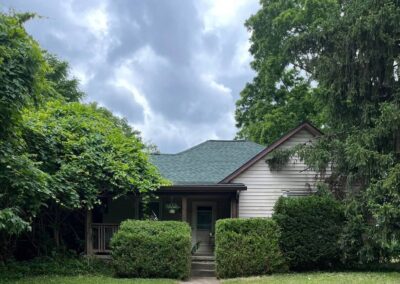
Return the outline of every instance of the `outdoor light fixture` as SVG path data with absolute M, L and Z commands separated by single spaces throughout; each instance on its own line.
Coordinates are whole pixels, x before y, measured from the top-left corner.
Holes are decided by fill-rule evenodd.
M 177 203 L 173 202 L 173 198 L 171 198 L 171 202 L 166 204 L 165 207 L 168 211 L 171 214 L 175 214 L 180 208 L 180 207 Z

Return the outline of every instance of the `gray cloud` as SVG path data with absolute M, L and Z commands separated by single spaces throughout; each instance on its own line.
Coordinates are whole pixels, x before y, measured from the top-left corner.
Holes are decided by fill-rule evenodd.
M 247 81 L 251 80 L 253 74 L 249 66 L 248 35 L 242 23 L 259 8 L 256 0 L 181 1 L 177 0 L 163 1 L 130 1 L 126 0 L 80 1 L 76 0 L 62 1 L 39 1 L 10 0 L 3 4 L 3 9 L 13 8 L 19 11 L 32 11 L 46 17 L 28 22 L 25 27 L 44 48 L 70 62 L 73 74 L 81 80 L 81 87 L 87 94 L 86 101 L 96 101 L 119 115 L 126 117 L 133 126 L 141 131 L 145 140 L 155 143 L 165 152 L 176 152 L 207 139 L 232 139 L 236 131 L 233 116 L 235 100 Z

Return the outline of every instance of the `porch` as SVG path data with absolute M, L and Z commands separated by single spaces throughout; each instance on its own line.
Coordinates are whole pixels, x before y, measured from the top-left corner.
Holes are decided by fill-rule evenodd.
M 101 206 L 96 207 L 94 210 L 87 212 L 86 219 L 86 253 L 89 255 L 102 255 L 110 253 L 110 241 L 113 235 L 118 229 L 120 223 L 127 219 L 141 219 L 148 218 L 156 220 L 172 220 L 188 222 L 192 229 L 192 245 L 195 250 L 197 255 L 212 255 L 214 248 L 214 241 L 215 223 L 218 219 L 231 218 L 236 218 L 238 215 L 238 200 L 240 191 L 247 189 L 243 184 L 224 184 L 222 185 L 212 185 L 208 186 L 200 185 L 162 187 L 157 192 L 158 199 L 151 201 L 145 209 L 144 209 L 139 197 L 131 196 L 125 196 L 115 200 L 110 197 L 104 199 Z

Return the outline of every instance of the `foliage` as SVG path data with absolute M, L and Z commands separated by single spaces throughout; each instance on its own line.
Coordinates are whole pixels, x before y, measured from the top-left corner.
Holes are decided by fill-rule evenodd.
M 295 50 L 297 46 L 295 39 L 301 39 L 301 33 L 307 33 L 318 28 L 318 23 L 324 19 L 327 12 L 325 8 L 337 1 L 331 0 L 312 1 L 300 0 L 260 0 L 261 9 L 247 20 L 246 26 L 251 33 L 251 44 L 250 51 L 254 59 L 251 63 L 251 67 L 256 71 L 256 76 L 253 81 L 247 84 L 241 93 L 236 105 L 236 119 L 239 130 L 238 136 L 263 144 L 270 144 L 288 131 L 306 120 L 310 121 L 318 127 L 325 124 L 325 106 L 320 102 L 319 97 L 323 91 L 317 84 L 313 83 L 309 70 L 305 70 Z
M 69 69 L 69 65 L 67 61 L 62 61 L 54 55 L 46 52 L 44 55 L 48 68 L 46 74 L 46 78 L 49 83 L 51 87 L 49 97 L 59 97 L 63 98 L 66 102 L 76 102 L 83 98 L 84 94 L 78 87 L 79 81 L 75 78 L 70 79 Z
M 70 79 L 68 64 L 42 50 L 37 43 L 26 32 L 22 24 L 36 15 L 28 14 L 0 15 L 0 114 L 0 261 L 7 259 L 16 244 L 16 237 L 31 229 L 33 233 L 26 238 L 39 253 L 50 233 L 57 246 L 63 245 L 61 233 L 67 227 L 73 230 L 73 224 L 66 222 L 86 209 L 91 209 L 99 200 L 100 194 L 110 194 L 116 197 L 128 193 L 140 193 L 145 200 L 164 182 L 149 161 L 138 132 L 133 130 L 125 120 L 115 117 L 107 110 L 91 105 L 84 105 L 77 102 L 83 95 L 78 86 L 78 80 Z
M 52 195 L 48 175 L 40 169 L 38 164 L 27 151 L 27 146 L 23 138 L 22 116 L 24 109 L 29 108 L 33 109 L 40 106 L 47 99 L 73 96 L 76 100 L 83 94 L 78 91 L 76 80 L 68 80 L 67 64 L 59 61 L 53 56 L 43 53 L 37 42 L 28 35 L 22 25 L 26 21 L 34 17 L 34 14 L 26 13 L 12 15 L 0 14 L 0 77 L 1 81 L 0 88 L 0 180 L 1 187 L 0 198 L 0 260 L 7 257 L 8 252 L 14 244 L 15 236 L 31 228 L 31 222 L 38 213 L 40 209 Z
M 40 163 L 40 168 L 51 175 L 51 186 L 55 195 L 55 201 L 66 208 L 92 208 L 98 201 L 98 196 L 107 192 L 119 196 L 129 192 L 145 193 L 156 190 L 162 181 L 155 167 L 148 162 L 148 156 L 143 152 L 144 146 L 132 130 L 128 129 L 124 122 L 112 116 L 110 112 L 93 104 L 87 105 L 76 103 L 65 103 L 56 101 L 47 103 L 45 107 L 37 111 L 26 111 L 24 117 L 26 130 L 25 137 L 30 151 Z
M 264 91 L 257 87 L 269 82 L 272 89 L 279 80 L 269 80 L 275 77 L 281 78 L 282 70 L 294 70 L 300 74 L 305 74 L 319 89 L 318 101 L 324 108 L 325 135 L 313 144 L 305 147 L 298 153 L 313 170 L 325 171 L 328 165 L 332 165 L 332 174 L 328 181 L 336 196 L 343 199 L 346 205 L 347 219 L 343 243 L 350 244 L 355 243 L 359 249 L 350 253 L 356 256 L 356 263 L 385 262 L 400 258 L 400 226 L 398 222 L 400 218 L 400 179 L 400 157 L 395 148 L 399 138 L 400 112 L 399 106 L 400 94 L 399 68 L 400 52 L 398 41 L 400 34 L 400 2 L 393 0 L 376 1 L 372 0 L 359 1 L 355 0 L 338 1 L 334 0 L 284 0 L 264 0 L 259 12 L 248 21 L 252 32 L 252 52 L 255 56 L 254 67 L 257 72 L 256 82 L 262 82 L 254 88 L 254 96 L 249 99 L 249 109 L 270 103 L 261 97 Z M 253 113 L 254 120 L 263 118 L 263 111 Z M 274 93 L 265 88 L 266 93 Z
M 13 129 L 19 122 L 20 116 L 23 108 L 40 100 L 41 98 L 41 92 L 44 88 L 46 65 L 39 45 L 27 34 L 22 25 L 20 16 L 10 16 L 0 13 L 0 79 L 2 83 L 0 86 L 0 139 L 13 135 Z
M 29 152 L 33 155 L 41 170 L 49 175 L 49 190 L 51 190 L 51 198 L 47 202 L 47 208 L 42 211 L 39 219 L 41 224 L 47 224 L 53 233 L 55 244 L 60 245 L 60 231 L 65 219 L 75 210 L 84 209 L 90 209 L 100 202 L 99 197 L 105 194 L 110 194 L 116 197 L 129 193 L 141 194 L 143 198 L 155 191 L 163 182 L 156 169 L 148 160 L 148 156 L 143 152 L 144 146 L 131 128 L 122 120 L 115 117 L 108 111 L 95 105 L 86 105 L 78 103 L 65 103 L 61 101 L 51 101 L 39 110 L 27 110 L 24 114 L 24 138 L 27 143 Z
M 284 166 L 286 166 L 293 154 L 291 150 L 287 149 L 283 150 L 278 149 L 273 151 L 267 159 L 266 162 L 269 166 L 270 170 L 277 171 L 281 170 Z
M 46 174 L 39 170 L 36 163 L 31 160 L 31 156 L 26 153 L 25 144 L 21 137 L 21 116 L 24 108 L 38 104 L 44 99 L 42 94 L 48 87 L 45 77 L 47 67 L 39 45 L 26 32 L 22 26 L 22 22 L 34 16 L 30 14 L 7 15 L 0 13 L 0 139 L 0 260 L 8 257 L 7 250 L 13 246 L 12 236 L 30 228 L 30 222 L 44 202 L 49 197 L 50 193 L 47 187 L 47 179 Z
M 291 269 L 298 270 L 309 270 L 334 267 L 339 263 L 340 259 L 339 239 L 344 220 L 343 211 L 341 204 L 329 195 L 324 194 L 297 198 L 290 198 L 282 197 L 276 202 L 273 218 L 277 223 L 281 229 L 282 233 L 280 240 L 280 245 L 284 255 L 288 262 Z
M 128 220 L 121 223 L 120 228 L 111 240 L 113 264 L 118 276 L 149 278 L 152 277 L 185 279 L 189 277 L 190 273 L 191 241 L 191 230 L 187 223 L 175 221 L 148 221 Z
M 216 224 L 216 254 L 217 276 L 221 278 L 226 278 L 255 275 L 260 275 L 269 273 L 285 271 L 286 267 L 282 254 L 279 248 L 279 241 L 280 233 L 279 228 L 273 219 L 251 218 L 253 219 L 228 219 L 218 220 Z
M 14 280 L 37 276 L 46 275 L 72 276 L 75 275 L 112 275 L 113 271 L 111 266 L 105 261 L 93 258 L 86 258 L 75 256 L 67 256 L 55 255 L 51 257 L 46 257 L 36 258 L 29 261 L 22 261 L 18 262 L 14 261 L 8 262 L 0 266 L 0 279 L 4 280 Z

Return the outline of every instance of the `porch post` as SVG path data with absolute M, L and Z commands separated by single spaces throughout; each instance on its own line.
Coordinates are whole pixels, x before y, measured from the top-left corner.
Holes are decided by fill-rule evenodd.
M 86 247 L 86 254 L 90 256 L 91 255 L 93 255 L 93 246 L 92 239 L 93 241 L 92 234 L 92 211 L 90 210 L 86 210 L 86 214 L 85 231 L 85 237 L 86 243 L 85 241 Z
M 182 197 L 182 221 L 187 222 L 187 199 L 186 197 Z
M 237 206 L 238 205 L 237 201 L 235 197 L 232 197 L 231 200 L 231 218 L 236 218 L 238 217 L 238 213 Z

